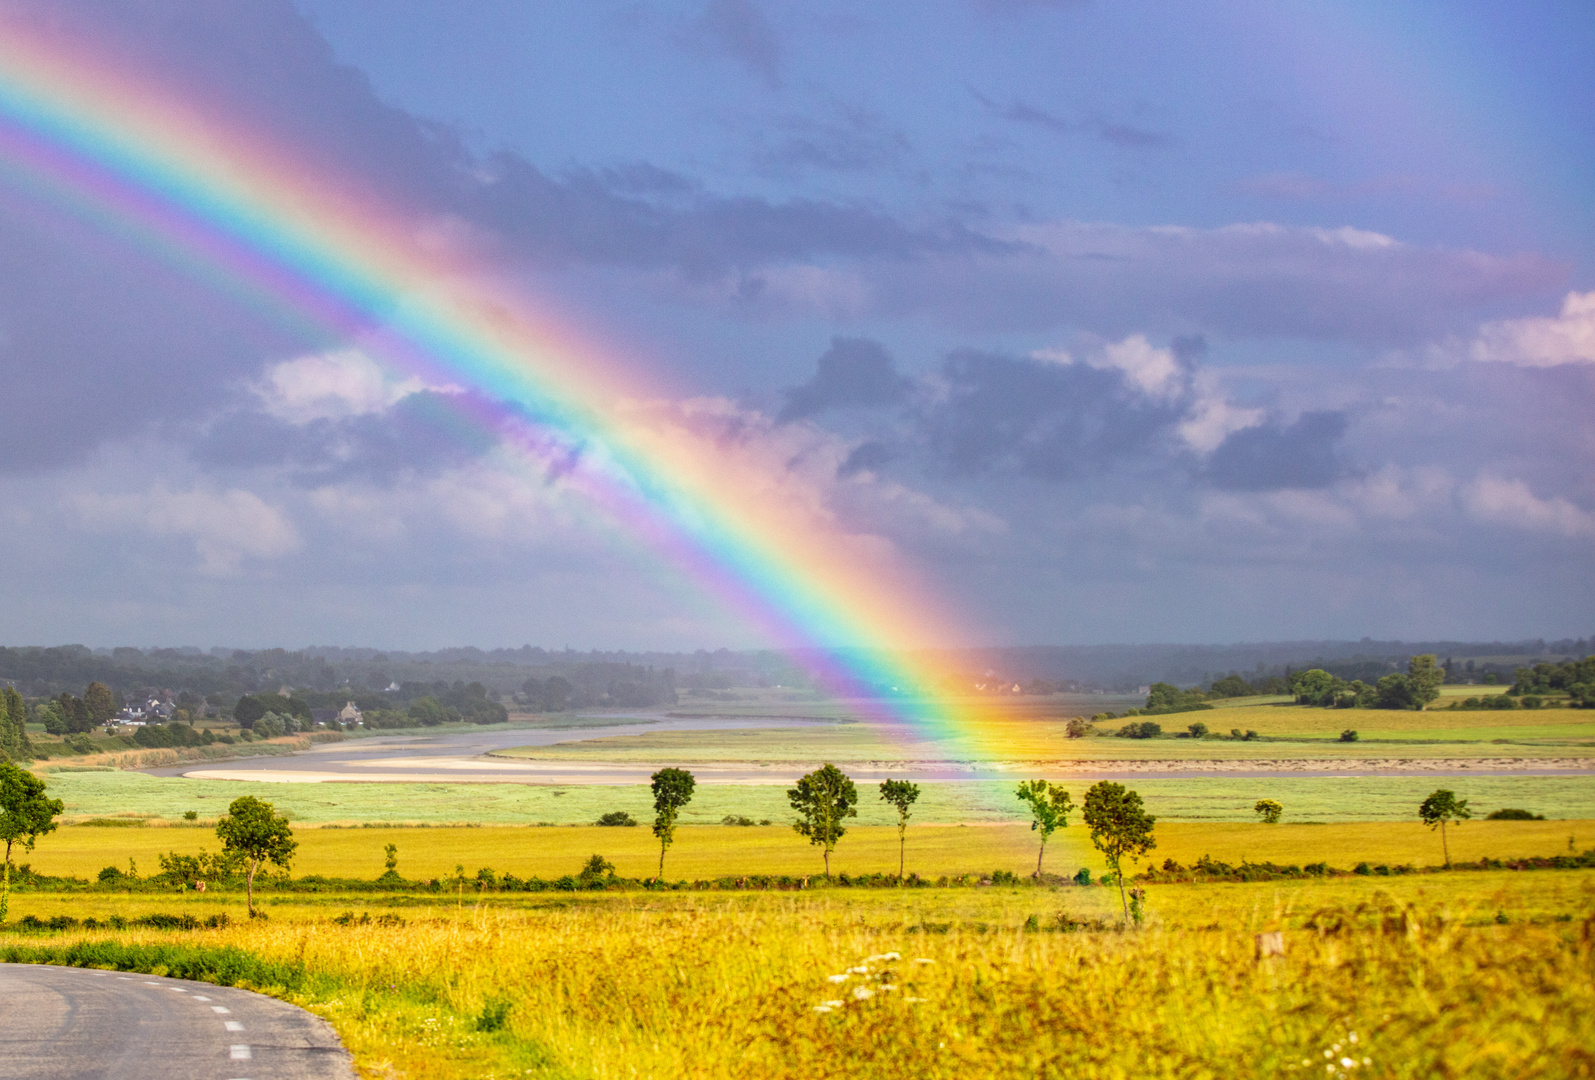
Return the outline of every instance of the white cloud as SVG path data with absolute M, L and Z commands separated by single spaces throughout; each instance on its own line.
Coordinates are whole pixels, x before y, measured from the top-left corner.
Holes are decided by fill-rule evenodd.
M 213 577 L 235 574 L 245 558 L 272 559 L 294 553 L 302 547 L 301 537 L 285 513 L 252 492 L 237 489 L 215 492 L 198 489 L 179 493 L 159 488 L 143 494 L 84 494 L 72 500 L 76 510 L 90 526 L 105 531 L 126 531 L 192 538 L 201 562 L 201 572 Z
M 1595 537 L 1595 515 L 1560 497 L 1541 499 L 1523 481 L 1482 474 L 1460 492 L 1463 506 L 1476 519 L 1514 527 L 1532 532 L 1549 533 L 1570 537 Z
M 1484 362 L 1504 362 L 1524 366 L 1541 367 L 1572 363 L 1595 363 L 1595 291 L 1585 293 L 1569 292 L 1565 298 L 1559 315 L 1551 317 L 1534 317 L 1493 322 L 1483 326 L 1467 350 L 1469 359 Z
M 428 387 L 418 378 L 397 378 L 361 352 L 354 350 L 341 351 L 306 356 L 273 365 L 254 389 L 270 414 L 290 423 L 303 423 L 322 418 L 334 419 L 384 411 L 405 397 Z

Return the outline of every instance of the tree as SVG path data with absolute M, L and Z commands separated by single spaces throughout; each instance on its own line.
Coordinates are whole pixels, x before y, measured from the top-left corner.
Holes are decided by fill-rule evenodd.
M 1439 697 L 1440 689 L 1445 680 L 1445 669 L 1439 665 L 1435 654 L 1424 654 L 1411 657 L 1409 661 L 1408 679 L 1409 695 L 1414 706 L 1420 710 Z
M 1032 816 L 1031 830 L 1041 833 L 1041 841 L 1035 876 L 1040 877 L 1045 848 L 1051 834 L 1061 827 L 1066 827 L 1068 815 L 1075 809 L 1068 792 L 1059 785 L 1055 785 L 1043 779 L 1021 782 L 1016 791 L 1016 797 L 1029 806 Z
M 1283 811 L 1282 805 L 1275 800 L 1264 799 L 1257 802 L 1254 807 L 1254 811 L 1260 815 L 1263 823 L 1273 825 L 1280 821 Z
M 33 760 L 34 752 L 26 730 L 27 706 L 15 688 L 7 687 L 0 691 L 0 750 L 6 759 L 17 761 Z
M 83 700 L 94 722 L 102 724 L 116 716 L 120 708 L 120 704 L 107 686 L 99 681 L 90 683 L 86 689 Z
M 1215 698 L 1231 698 L 1249 696 L 1255 692 L 1247 681 L 1237 674 L 1233 673 L 1212 683 L 1210 691 L 1210 695 Z
M 1119 885 L 1125 920 L 1129 920 L 1128 902 L 1124 888 L 1122 861 L 1125 856 L 1138 857 L 1157 846 L 1152 833 L 1155 817 L 1146 813 L 1139 795 L 1118 783 L 1103 781 L 1092 786 L 1087 792 L 1083 806 L 1083 819 L 1089 831 L 1092 843 L 1103 854 Z
M 65 726 L 64 734 L 83 734 L 91 730 L 95 725 L 93 717 L 84 701 L 69 693 L 63 692 L 57 699 Z
M 1336 680 L 1334 676 L 1325 670 L 1315 668 L 1294 674 L 1290 679 L 1291 692 L 1296 696 L 1298 703 L 1312 705 L 1329 704 L 1327 700 L 1333 692 Z
M 237 854 L 249 862 L 247 885 L 247 904 L 250 917 L 256 916 L 253 906 L 253 882 L 261 862 L 269 862 L 286 870 L 297 846 L 286 818 L 275 815 L 273 805 L 250 795 L 232 801 L 227 814 L 217 823 L 216 832 L 226 852 Z
M 242 729 L 252 729 L 256 721 L 268 711 L 266 704 L 256 697 L 248 695 L 240 697 L 233 710 L 234 717 Z
M 912 805 L 916 802 L 920 792 L 919 786 L 910 782 L 887 779 L 879 785 L 881 799 L 888 802 L 897 810 L 899 815 L 900 858 L 899 881 L 903 881 L 906 855 L 906 832 Z
M 1471 817 L 1471 812 L 1468 808 L 1467 800 L 1457 800 L 1453 792 L 1445 789 L 1438 789 L 1425 799 L 1418 810 L 1421 820 L 1432 829 L 1438 827 L 1442 837 L 1442 844 L 1446 867 L 1450 866 L 1446 829 L 1447 822 L 1465 820 Z
M 661 848 L 658 875 L 662 881 L 665 853 L 674 840 L 677 817 L 681 809 L 691 801 L 695 786 L 695 778 L 690 771 L 674 768 L 663 768 L 652 775 L 652 789 L 656 814 L 653 833 L 660 840 Z
M 1379 678 L 1375 688 L 1375 707 L 1387 709 L 1408 709 L 1417 704 L 1409 675 L 1392 673 Z
M 854 782 L 832 764 L 826 763 L 821 768 L 799 779 L 796 786 L 787 792 L 790 804 L 802 817 L 792 825 L 795 831 L 809 839 L 811 845 L 823 846 L 826 878 L 830 878 L 829 858 L 836 844 L 846 831 L 842 821 L 856 815 L 857 794 Z
M 65 810 L 63 801 L 46 797 L 44 782 L 10 762 L 0 762 L 0 837 L 5 843 L 4 884 L 0 896 L 0 921 L 4 921 L 9 903 L 9 887 L 13 848 L 19 843 L 25 850 L 32 851 L 38 837 L 56 829 L 54 818 Z

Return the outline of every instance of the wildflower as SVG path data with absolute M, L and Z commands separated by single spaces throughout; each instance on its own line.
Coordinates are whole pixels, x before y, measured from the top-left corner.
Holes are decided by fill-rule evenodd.
M 822 1002 L 821 1004 L 832 1009 L 842 1007 L 844 1003 L 842 999 L 835 999 Z
M 820 1013 L 828 1013 L 832 1011 L 832 1007 L 822 1004 L 813 1007 L 813 1011 Z
M 860 986 L 854 988 L 852 994 L 854 1000 L 862 1001 L 870 998 L 874 996 L 874 992 L 866 987 Z
M 861 965 L 847 969 L 852 974 L 866 975 L 870 973 L 870 967 Z
M 917 964 L 926 965 L 934 964 L 936 962 L 932 959 L 926 958 L 916 958 L 913 962 Z
M 828 982 L 839 984 L 848 981 L 849 975 L 845 973 L 828 976 L 827 979 Z
M 1343 1068 L 1354 1068 L 1358 1063 L 1354 1060 L 1348 1057 L 1342 1057 L 1339 1062 Z
M 901 958 L 899 953 L 894 951 L 868 957 L 864 960 L 866 964 L 878 962 L 895 961 Z

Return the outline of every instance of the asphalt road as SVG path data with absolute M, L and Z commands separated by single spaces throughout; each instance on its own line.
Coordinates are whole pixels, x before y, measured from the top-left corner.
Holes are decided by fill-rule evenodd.
M 0 964 L 0 1077 L 4 1080 L 301 1080 L 354 1080 L 349 1057 L 328 1024 L 293 1005 L 242 990 L 143 975 L 51 966 Z

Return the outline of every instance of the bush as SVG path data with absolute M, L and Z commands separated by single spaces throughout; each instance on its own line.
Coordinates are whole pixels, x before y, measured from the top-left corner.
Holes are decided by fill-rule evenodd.
M 1485 820 L 1546 820 L 1543 814 L 1535 814 L 1528 810 L 1516 808 L 1503 808 L 1491 812 L 1485 816 Z
M 1065 733 L 1067 738 L 1081 738 L 1091 733 L 1091 724 L 1079 717 L 1071 717 L 1065 725 Z
M 1357 731 L 1353 729 L 1347 729 L 1342 731 L 1339 737 L 1339 741 L 1344 742 L 1355 742 L 1359 740 L 1359 736 Z
M 624 811 L 614 811 L 603 814 L 595 823 L 599 826 L 612 827 L 635 827 L 638 823 L 630 814 Z
M 1188 725 L 1188 729 L 1189 737 L 1199 739 L 1204 737 L 1209 733 L 1209 729 L 1205 723 L 1198 722 Z
M 727 815 L 722 818 L 721 824 L 732 826 L 754 826 L 758 824 L 755 820 L 745 816 L 739 815 Z
M 1160 725 L 1151 721 L 1141 721 L 1139 722 L 1132 722 L 1123 726 L 1115 733 L 1117 737 L 1139 739 L 1147 739 L 1157 737 L 1163 733 Z
M 1089 886 L 1092 882 L 1092 878 L 1091 871 L 1087 868 L 1081 868 L 1077 873 L 1073 880 L 1076 885 L 1085 886 Z

